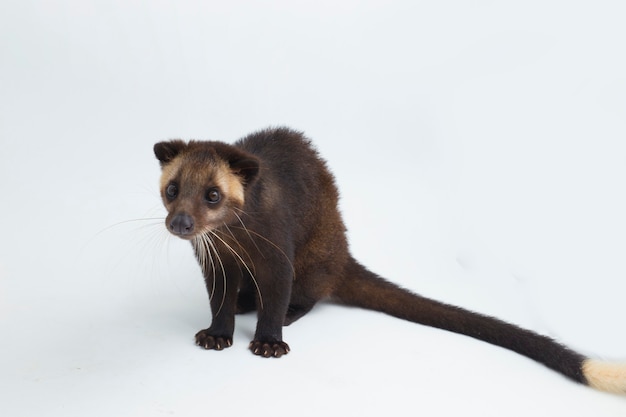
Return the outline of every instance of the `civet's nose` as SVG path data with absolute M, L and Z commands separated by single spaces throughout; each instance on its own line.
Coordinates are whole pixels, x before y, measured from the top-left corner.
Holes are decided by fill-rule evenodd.
M 187 236 L 193 233 L 194 229 L 194 222 L 191 216 L 185 213 L 181 213 L 174 216 L 169 225 L 169 230 L 174 234 L 180 236 Z

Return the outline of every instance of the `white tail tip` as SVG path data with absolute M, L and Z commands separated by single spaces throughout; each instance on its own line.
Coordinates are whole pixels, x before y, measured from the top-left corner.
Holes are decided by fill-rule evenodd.
M 591 359 L 586 359 L 582 365 L 583 374 L 587 381 L 588 385 L 596 389 L 608 392 L 622 394 L 626 394 L 626 363 L 614 363 Z

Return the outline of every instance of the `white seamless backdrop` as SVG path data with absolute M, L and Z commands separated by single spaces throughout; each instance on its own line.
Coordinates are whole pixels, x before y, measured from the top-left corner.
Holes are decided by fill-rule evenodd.
M 369 312 L 324 303 L 283 333 L 293 352 L 278 361 L 256 358 L 246 350 L 255 328 L 255 315 L 238 316 L 233 348 L 209 353 L 193 345 L 193 334 L 210 323 L 208 300 L 189 245 L 167 235 L 157 188 L 159 167 L 151 152 L 153 143 L 167 138 L 235 140 L 256 129 L 283 124 L 305 132 L 328 161 L 342 193 L 341 205 L 354 255 L 372 270 L 414 291 L 498 317 L 551 336 L 591 356 L 626 361 L 626 338 L 622 324 L 626 286 L 626 141 L 626 8 L 621 1 L 295 1 L 132 1 L 25 0 L 0 3 L 0 335 L 0 414 L 8 416 L 311 415 L 411 415 L 526 416 L 531 415 L 624 416 L 626 399 L 579 386 L 521 356 L 470 339 Z

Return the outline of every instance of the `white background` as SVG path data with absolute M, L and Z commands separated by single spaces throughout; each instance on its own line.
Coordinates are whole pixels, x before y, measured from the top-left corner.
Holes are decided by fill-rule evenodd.
M 175 137 L 231 141 L 269 125 L 290 125 L 312 138 L 336 175 L 353 252 L 367 267 L 414 291 L 496 316 L 556 338 L 588 355 L 625 361 L 626 221 L 626 8 L 621 1 L 297 1 L 6 1 L 0 4 L 0 410 L 3 416 L 90 416 L 323 415 L 624 416 L 626 398 L 594 392 L 513 353 L 462 337 L 365 311 L 324 304 L 283 332 L 293 351 L 281 360 L 256 358 L 246 349 L 255 327 L 255 315 L 239 317 L 232 349 L 210 353 L 193 345 L 193 334 L 210 323 L 209 307 L 202 280 L 188 244 L 167 235 L 157 188 L 159 169 L 151 148 L 156 141 Z

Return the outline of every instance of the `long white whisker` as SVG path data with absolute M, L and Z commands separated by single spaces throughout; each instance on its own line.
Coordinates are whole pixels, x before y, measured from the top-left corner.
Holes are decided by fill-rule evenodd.
M 153 217 L 149 218 L 143 218 L 131 219 L 118 222 L 117 222 L 106 227 L 97 232 L 94 236 L 95 237 L 96 237 L 105 232 L 115 227 L 117 227 L 121 225 L 130 223 L 146 221 L 154 221 L 158 220 L 163 221 L 165 217 Z
M 152 217 L 150 218 L 143 218 L 131 219 L 118 222 L 110 225 L 100 230 L 88 239 L 83 245 L 81 249 L 82 250 L 91 245 L 92 242 L 102 234 L 114 228 L 125 224 L 132 223 L 148 221 L 155 222 L 150 224 L 144 225 L 144 227 L 153 227 L 160 224 L 160 222 L 157 223 L 156 220 L 162 221 L 165 219 L 162 217 Z
M 237 218 L 241 224 L 243 229 L 247 234 L 250 240 L 259 252 L 263 257 L 263 254 L 258 246 L 252 237 L 248 229 L 245 225 L 242 219 L 237 213 L 234 209 L 232 212 Z
M 206 261 L 207 259 L 206 248 L 200 236 L 196 236 L 193 241 L 193 245 L 195 250 L 196 256 L 200 264 L 202 271 L 203 275 L 206 276 Z
M 241 256 L 223 239 L 213 231 L 209 232 L 215 237 L 221 241 L 238 259 L 250 275 L 251 278 L 256 288 L 258 295 L 259 295 L 260 309 L 264 309 L 263 298 L 258 283 L 253 273 Z
M 252 261 L 252 259 L 249 253 L 245 248 L 238 240 L 235 236 L 232 231 L 226 223 L 224 223 L 224 226 L 228 231 L 233 240 L 245 254 L 248 260 Z M 251 265 L 252 269 L 256 272 L 256 270 L 254 264 Z M 217 232 L 217 230 L 214 231 Z
M 212 301 L 216 288 L 216 265 L 214 261 L 213 256 L 211 252 L 211 246 L 207 242 L 209 238 L 209 237 L 205 235 L 201 235 L 203 236 L 203 241 L 205 245 L 209 260 L 211 265 L 212 271 L 213 280 L 212 281 L 212 287 L 210 297 L 210 301 Z
M 212 301 L 215 291 L 215 284 L 216 276 L 215 265 L 213 261 L 210 244 L 207 241 L 207 236 L 203 235 L 199 235 L 194 238 L 194 242 L 196 246 L 196 252 L 197 256 L 202 268 L 203 275 L 208 278 L 208 267 L 210 263 L 212 270 L 212 289 L 207 288 L 209 295 L 209 301 Z
M 215 315 L 219 315 L 224 304 L 226 292 L 227 280 L 225 269 L 222 261 L 218 251 L 214 243 L 208 234 L 206 235 L 202 235 L 206 237 L 206 241 L 210 246 L 212 248 L 215 255 L 220 265 L 222 271 L 223 281 L 223 291 L 221 303 Z M 215 287 L 215 281 L 216 277 L 214 275 L 214 289 Z M 209 233 L 213 233 L 210 230 Z
M 252 230 L 245 228 L 247 232 L 247 233 L 251 233 L 258 237 L 262 239 L 269 244 L 279 251 L 282 254 L 289 264 L 292 270 L 293 276 L 295 281 L 296 273 L 295 268 L 289 257 L 287 255 L 280 247 L 262 235 Z M 244 228 L 237 226 L 232 225 L 234 226 L 231 227 L 238 229 L 244 229 Z
M 170 235 L 162 226 L 160 223 L 156 224 L 144 225 L 140 227 L 145 229 L 149 232 L 146 236 L 145 240 L 148 245 L 139 246 L 139 248 L 142 252 L 142 257 L 148 258 L 149 257 L 154 258 L 154 255 L 150 256 L 151 250 L 155 248 L 161 250 L 161 253 L 165 249 L 167 250 L 169 246 L 166 243 Z M 156 225 L 159 228 L 155 228 Z

